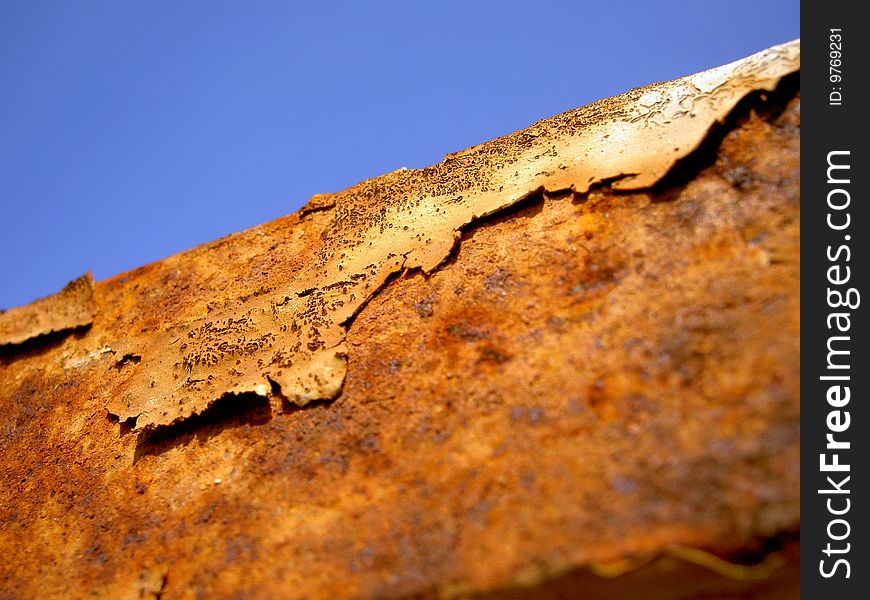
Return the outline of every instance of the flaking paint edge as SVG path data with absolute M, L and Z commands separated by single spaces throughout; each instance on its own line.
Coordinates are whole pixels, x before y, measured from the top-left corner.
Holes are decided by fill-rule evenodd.
M 423 170 L 400 170 L 365 182 L 337 194 L 317 196 L 315 207 L 299 211 L 329 210 L 333 217 L 323 233 L 325 244 L 293 281 L 276 283 L 271 292 L 194 321 L 170 324 L 160 332 L 116 344 L 143 358 L 121 387 L 121 394 L 106 400 L 107 411 L 122 420 L 134 419 L 136 430 L 169 425 L 201 412 L 224 395 L 250 393 L 268 395 L 272 381 L 279 387 L 282 395 L 298 405 L 337 397 L 346 375 L 348 351 L 344 343 L 347 324 L 396 271 L 418 268 L 427 273 L 437 269 L 454 249 L 461 229 L 483 217 L 500 212 L 539 190 L 583 192 L 606 180 L 619 190 L 641 190 L 658 183 L 678 161 L 697 149 L 715 123 L 724 121 L 739 101 L 752 92 L 775 89 L 781 78 L 800 69 L 800 41 L 792 41 L 730 64 L 669 82 L 649 86 L 540 122 L 522 131 L 447 157 L 441 164 Z M 421 189 L 435 189 L 436 193 L 420 194 Z
M 68 283 L 62 290 L 57 293 L 35 301 L 27 305 L 14 308 L 0 314 L 0 347 L 17 345 L 38 337 L 54 333 L 58 333 L 84 327 L 91 324 L 97 312 L 92 274 L 89 272 Z

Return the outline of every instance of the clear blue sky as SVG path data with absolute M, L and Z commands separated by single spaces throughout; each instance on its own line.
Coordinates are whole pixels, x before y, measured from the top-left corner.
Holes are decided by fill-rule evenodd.
M 22 304 L 60 289 L 67 281 L 90 269 L 98 280 L 294 211 L 314 193 L 340 190 L 358 181 L 403 167 L 421 167 L 440 161 L 443 155 L 522 128 L 539 119 L 651 82 L 669 79 L 715 66 L 799 36 L 799 2 L 762 0 L 633 2 L 606 0 L 562 2 L 370 2 L 366 3 L 265 1 L 80 1 L 2 0 L 0 10 L 0 309 Z

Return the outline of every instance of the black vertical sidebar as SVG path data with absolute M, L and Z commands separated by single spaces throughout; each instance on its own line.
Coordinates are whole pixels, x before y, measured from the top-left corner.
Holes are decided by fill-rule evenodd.
M 870 597 L 870 532 L 867 527 L 870 447 L 870 385 L 870 362 L 865 351 L 870 343 L 867 324 L 870 295 L 866 283 L 870 260 L 867 250 L 870 222 L 867 192 L 868 166 L 866 114 L 870 107 L 864 79 L 868 76 L 868 43 L 870 24 L 858 15 L 863 3 L 806 1 L 801 5 L 801 102 L 802 106 L 801 175 L 802 188 L 801 291 L 801 379 L 801 589 L 804 597 L 841 600 Z

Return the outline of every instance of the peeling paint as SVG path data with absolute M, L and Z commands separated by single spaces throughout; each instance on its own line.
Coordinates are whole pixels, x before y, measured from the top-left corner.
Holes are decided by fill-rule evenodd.
M 58 293 L 36 301 L 28 305 L 11 309 L 5 312 L 0 312 L 0 346 L 18 344 L 43 335 L 71 330 L 91 324 L 97 311 L 94 299 L 94 282 L 91 274 L 87 273 L 69 283 Z
M 722 122 L 741 99 L 756 90 L 773 90 L 782 77 L 799 70 L 799 41 L 794 41 L 713 70 L 669 82 L 648 86 L 542 121 L 525 130 L 446 157 L 441 164 L 419 170 L 401 170 L 366 181 L 338 194 L 316 196 L 300 215 L 322 211 L 329 220 L 319 250 L 291 281 L 274 281 L 274 288 L 220 306 L 201 318 L 171 324 L 135 339 L 110 342 L 120 355 L 138 355 L 142 360 L 132 366 L 119 394 L 107 400 L 107 410 L 122 421 L 135 420 L 135 429 L 166 426 L 201 412 L 221 396 L 251 392 L 267 396 L 275 383 L 284 398 L 301 406 L 315 400 L 332 399 L 340 393 L 346 372 L 345 326 L 394 273 L 404 269 L 436 270 L 449 256 L 465 225 L 498 212 L 541 190 L 585 192 L 603 181 L 620 190 L 640 190 L 656 184 L 676 163 L 696 149 L 717 122 Z

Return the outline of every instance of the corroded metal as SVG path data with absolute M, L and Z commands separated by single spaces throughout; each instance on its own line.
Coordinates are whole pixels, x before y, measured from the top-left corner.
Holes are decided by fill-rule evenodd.
M 789 44 L 714 71 L 639 90 L 540 122 L 529 129 L 449 157 L 433 168 L 392 173 L 337 194 L 317 196 L 300 212 L 96 284 L 91 328 L 0 351 L 0 581 L 9 596 L 202 597 L 514 597 L 528 595 L 610 597 L 652 587 L 665 599 L 697 593 L 773 595 L 795 589 L 799 517 L 799 114 L 797 44 Z

